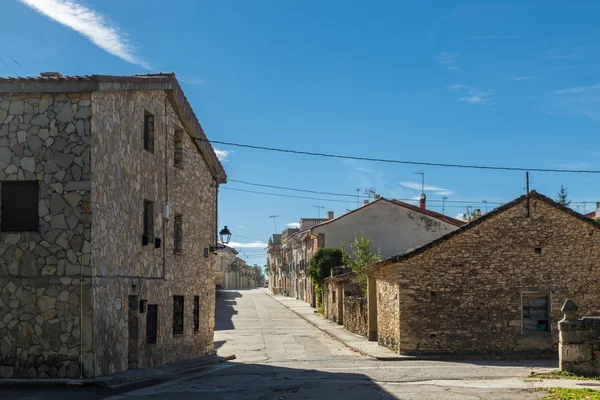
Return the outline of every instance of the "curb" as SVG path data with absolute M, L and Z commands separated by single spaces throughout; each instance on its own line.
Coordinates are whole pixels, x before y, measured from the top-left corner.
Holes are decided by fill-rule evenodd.
M 375 356 L 367 353 L 350 345 L 333 333 L 326 330 L 320 327 L 301 314 L 288 307 L 283 303 L 277 300 L 270 292 L 265 293 L 290 311 L 297 315 L 310 324 L 350 349 L 362 355 L 381 361 L 391 362 L 392 361 L 459 361 L 457 360 L 465 361 L 469 360 L 474 361 L 514 361 L 537 360 L 558 360 L 558 356 L 555 352 L 549 353 L 542 353 L 538 354 L 528 353 L 518 353 L 498 355 L 499 354 L 477 354 L 473 353 L 453 354 L 435 354 L 413 355 L 381 356 Z
M 0 379 L 0 387 L 11 387 L 44 388 L 67 387 L 96 387 L 111 388 L 140 382 L 183 372 L 188 372 L 209 366 L 221 364 L 236 359 L 236 355 L 218 357 L 197 363 L 189 362 L 189 361 L 176 364 L 170 364 L 157 366 L 139 370 L 129 370 L 132 371 L 143 371 L 129 376 L 108 376 L 96 378 L 82 379 L 56 379 L 52 378 L 44 379 L 14 378 L 6 378 Z

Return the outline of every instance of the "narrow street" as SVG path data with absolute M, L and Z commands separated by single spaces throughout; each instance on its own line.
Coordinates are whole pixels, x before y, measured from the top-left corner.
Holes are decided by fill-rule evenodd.
M 85 398 L 90 399 L 168 399 L 176 397 L 206 399 L 260 399 L 264 400 L 321 399 L 492 399 L 540 399 L 543 393 L 532 390 L 532 386 L 522 381 L 531 371 L 541 368 L 554 368 L 556 363 L 551 361 L 495 362 L 391 361 L 379 361 L 357 354 L 343 344 L 331 338 L 298 316 L 268 294 L 266 289 L 244 290 L 222 291 L 217 298 L 215 344 L 220 355 L 235 354 L 237 358 L 233 362 L 174 376 L 167 380 L 151 381 L 133 386 L 109 389 L 95 388 L 19 389 L 0 390 L 0 398 L 29 399 Z

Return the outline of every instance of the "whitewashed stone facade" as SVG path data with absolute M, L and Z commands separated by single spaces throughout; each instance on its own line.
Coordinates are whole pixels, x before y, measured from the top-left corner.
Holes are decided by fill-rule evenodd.
M 194 139 L 206 137 L 173 74 L 126 77 L 93 76 L 87 77 L 45 77 L 34 79 L 0 79 L 0 182 L 11 180 L 34 180 L 39 182 L 39 228 L 37 232 L 0 232 L 0 373 L 2 377 L 92 377 L 182 360 L 213 353 L 214 307 L 214 276 L 213 257 L 207 250 L 215 243 L 218 184 L 225 182 L 226 176 L 210 145 Z M 144 199 L 154 202 L 154 236 L 160 239 L 160 247 L 142 244 Z M 146 344 L 146 313 L 141 313 L 140 306 L 157 305 L 158 321 L 156 344 Z M 154 115 L 155 136 L 153 153 L 143 149 L 144 112 Z M 173 334 L 173 296 L 184 296 L 183 333 Z M 174 216 L 182 216 L 182 249 L 175 250 Z M 198 296 L 199 318 L 194 324 L 194 296 Z M 183 165 L 175 165 L 176 146 L 178 154 L 183 154 Z M 165 204 L 169 206 L 169 219 L 164 214 Z

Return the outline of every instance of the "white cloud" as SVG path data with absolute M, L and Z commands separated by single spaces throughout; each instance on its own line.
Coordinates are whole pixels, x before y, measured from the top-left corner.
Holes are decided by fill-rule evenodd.
M 201 85 L 205 83 L 205 80 L 200 77 L 196 76 L 182 75 L 177 75 L 177 79 L 181 82 L 192 85 Z
M 462 213 L 457 214 L 454 218 L 462 221 L 466 220 L 464 218 L 464 214 Z
M 214 148 L 215 154 L 216 154 L 218 159 L 223 162 L 228 161 L 228 156 L 233 152 L 225 150 L 221 150 L 216 148 Z
M 451 52 L 440 52 L 439 57 L 438 55 L 438 60 L 441 66 L 448 70 L 458 70 L 458 59 L 459 53 Z
M 253 242 L 243 243 L 232 241 L 228 243 L 228 246 L 231 247 L 238 249 L 243 248 L 266 248 L 268 245 L 266 243 L 258 241 Z
M 243 225 L 238 225 L 237 228 L 240 229 L 244 229 L 247 227 Z
M 146 69 L 151 69 L 151 66 L 137 56 L 126 38 L 100 14 L 93 9 L 82 6 L 75 0 L 19 0 L 24 4 L 38 12 L 57 22 L 74 30 L 87 38 L 99 47 L 107 52 L 133 64 L 138 65 Z
M 298 228 L 300 227 L 300 223 L 294 222 L 290 223 L 288 223 L 285 225 L 291 228 Z
M 453 194 L 454 192 L 449 189 L 444 188 L 432 185 L 424 185 L 423 190 L 431 192 L 436 195 L 444 196 Z M 422 187 L 420 182 L 414 182 L 404 181 L 399 183 L 400 185 L 407 188 L 419 191 L 420 192 Z M 413 200 L 417 200 L 421 199 L 417 196 L 412 198 Z
M 469 104 L 484 104 L 486 105 L 497 104 L 489 98 L 496 92 L 492 90 L 484 90 L 469 86 L 465 85 L 455 84 L 448 87 L 449 89 L 456 90 L 465 91 L 467 95 L 459 97 L 459 100 L 466 102 Z
M 586 86 L 582 86 L 576 87 L 560 90 L 556 90 L 555 93 L 558 94 L 574 94 L 585 93 L 593 90 L 597 90 L 600 89 L 600 84 L 594 84 L 596 85 Z

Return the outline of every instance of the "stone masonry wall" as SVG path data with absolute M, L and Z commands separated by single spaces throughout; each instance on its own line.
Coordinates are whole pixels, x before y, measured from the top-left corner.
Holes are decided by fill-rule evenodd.
M 34 232 L 0 232 L 0 377 L 80 377 L 80 355 L 87 369 L 91 356 L 91 300 L 89 279 L 80 280 L 80 274 L 89 275 L 91 259 L 90 152 L 91 137 L 90 132 L 91 103 L 89 94 L 39 94 L 4 94 L 0 95 L 0 181 L 23 180 L 39 181 L 39 230 Z
M 368 310 L 367 299 L 363 297 L 353 296 L 346 296 L 344 299 L 344 307 L 343 324 L 344 328 L 354 333 L 367 338 L 368 332 Z
M 377 280 L 376 287 L 377 297 L 376 295 L 377 311 L 377 340 L 379 344 L 397 351 L 399 338 L 399 328 L 398 285 L 396 282 L 384 280 Z
M 184 168 L 175 167 L 175 131 L 182 125 L 163 91 L 129 91 L 125 92 L 97 92 L 93 94 L 93 143 L 92 162 L 94 174 L 92 183 L 94 266 L 94 296 L 95 318 L 94 347 L 96 355 L 95 374 L 101 375 L 122 371 L 130 367 L 144 367 L 193 358 L 213 352 L 214 312 L 215 294 L 213 256 L 204 258 L 204 249 L 215 243 L 216 185 L 208 167 L 189 136 L 184 134 Z M 158 305 L 158 331 L 156 344 L 146 344 L 146 314 L 129 307 L 141 301 Z M 160 249 L 152 245 L 142 246 L 144 198 L 154 202 L 154 233 L 162 241 Z M 143 125 L 144 111 L 154 115 L 155 137 L 153 154 L 143 149 Z M 184 295 L 184 333 L 173 335 L 173 295 Z M 183 251 L 176 254 L 174 242 L 174 215 L 182 215 Z M 200 296 L 200 327 L 198 331 L 193 330 L 193 296 Z M 163 213 L 164 204 L 170 205 L 170 219 L 165 221 Z
M 571 300 L 567 300 L 562 309 L 565 314 L 564 318 L 558 323 L 559 337 L 559 369 L 579 375 L 595 377 L 600 376 L 600 317 L 584 317 L 579 320 L 576 316 L 577 305 Z
M 557 349 L 558 339 L 556 323 L 560 318 L 561 301 L 571 297 L 585 314 L 595 312 L 600 301 L 600 293 L 597 289 L 597 277 L 600 273 L 600 232 L 595 224 L 576 217 L 537 197 L 531 197 L 531 217 L 526 217 L 525 201 L 497 214 L 433 247 L 402 262 L 381 268 L 377 271 L 378 311 L 378 330 L 389 336 L 393 330 L 391 324 L 399 329 L 399 352 L 403 354 L 435 352 L 503 352 Z M 532 294 L 549 296 L 549 332 L 524 333 L 523 318 L 523 297 Z M 399 323 L 391 322 L 391 312 L 381 308 L 381 299 L 394 296 L 394 285 L 399 286 Z

